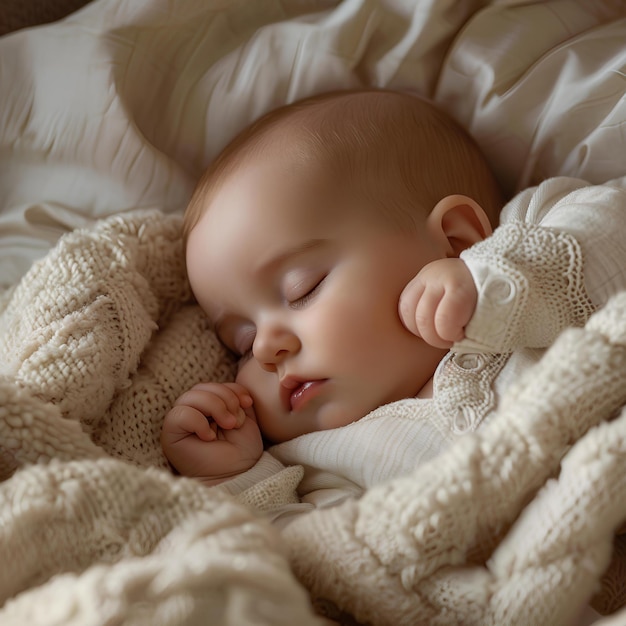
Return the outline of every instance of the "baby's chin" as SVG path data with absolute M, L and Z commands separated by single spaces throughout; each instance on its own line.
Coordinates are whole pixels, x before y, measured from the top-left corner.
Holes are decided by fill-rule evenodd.
M 325 410 L 320 412 L 317 418 L 318 430 L 329 430 L 347 426 L 358 421 L 370 413 L 378 407 L 376 406 L 369 408 L 364 406 L 356 407 L 335 406 L 333 407 L 325 407 Z
M 258 416 L 260 428 L 266 441 L 270 444 L 278 444 L 295 439 L 301 436 L 313 433 L 341 428 L 357 422 L 379 407 L 379 404 L 369 408 L 365 406 L 350 406 L 335 404 L 326 404 L 317 411 L 304 417 L 293 414 L 284 415 L 282 410 L 278 410 L 272 415 L 262 415 Z M 278 429 L 274 427 L 267 428 L 267 424 L 274 420 L 276 414 L 281 415 L 281 419 L 287 424 L 300 418 L 303 428 L 293 429 Z

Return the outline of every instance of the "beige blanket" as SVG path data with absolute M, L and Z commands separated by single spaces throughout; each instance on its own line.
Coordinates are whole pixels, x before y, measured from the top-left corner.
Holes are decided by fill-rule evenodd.
M 613 533 L 623 520 L 624 416 L 608 421 L 622 406 L 624 299 L 618 298 L 584 330 L 570 331 L 502 409 L 501 419 L 478 438 L 470 437 L 415 475 L 372 490 L 361 502 L 299 520 L 282 536 L 246 505 L 168 473 L 157 439 L 162 417 L 177 395 L 199 379 L 228 379 L 233 367 L 190 299 L 180 255 L 179 224 L 179 216 L 200 173 L 234 134 L 269 109 L 324 90 L 366 85 L 413 90 L 431 97 L 474 133 L 509 193 L 552 175 L 576 176 L 598 183 L 624 175 L 626 3 L 622 0 L 96 0 L 62 22 L 0 37 L 0 289 L 0 340 L 0 625 L 198 624 L 320 624 L 309 602 L 346 623 L 403 624 L 566 625 L 592 595 L 609 560 Z M 609 609 L 625 602 L 619 559 L 595 604 Z M 71 231 L 98 223 L 93 233 Z M 162 211 L 136 215 L 138 207 Z M 33 260 L 47 258 L 27 274 Z M 72 232 L 53 249 L 62 233 Z
M 567 331 L 536 368 L 507 398 L 495 420 L 478 436 L 468 436 L 440 457 L 408 476 L 370 490 L 360 501 L 305 516 L 289 525 L 282 536 L 256 513 L 221 492 L 169 474 L 157 440 L 162 418 L 176 396 L 199 379 L 225 380 L 233 367 L 191 299 L 184 275 L 178 217 L 144 211 L 103 221 L 93 230 L 70 233 L 7 294 L 1 304 L 0 453 L 0 623 L 7 625 L 167 624 L 290 625 L 322 624 L 310 606 L 310 598 L 329 615 L 348 615 L 374 625 L 434 624 L 555 625 L 571 623 L 596 590 L 610 559 L 615 530 L 626 520 L 626 415 L 618 413 L 626 397 L 626 294 L 619 295 L 583 329 Z

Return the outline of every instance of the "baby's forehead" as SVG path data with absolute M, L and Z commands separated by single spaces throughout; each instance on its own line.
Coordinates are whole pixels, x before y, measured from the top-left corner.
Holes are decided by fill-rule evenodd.
M 294 202 L 298 204 L 307 204 L 312 198 L 316 198 L 318 202 L 331 191 L 335 195 L 340 192 L 341 183 L 334 174 L 332 163 L 328 156 L 308 145 L 306 141 L 299 137 L 291 141 L 276 141 L 266 144 L 244 154 L 215 188 L 208 201 L 208 208 L 220 195 L 249 191 L 252 197 L 256 189 L 260 193 L 282 195 L 292 192 Z

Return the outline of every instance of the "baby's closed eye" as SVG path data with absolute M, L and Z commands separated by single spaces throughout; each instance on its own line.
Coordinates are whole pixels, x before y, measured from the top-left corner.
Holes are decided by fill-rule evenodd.
M 290 308 L 299 309 L 307 305 L 317 294 L 327 276 L 326 274 L 319 275 L 315 274 L 300 281 L 288 290 L 287 299 Z

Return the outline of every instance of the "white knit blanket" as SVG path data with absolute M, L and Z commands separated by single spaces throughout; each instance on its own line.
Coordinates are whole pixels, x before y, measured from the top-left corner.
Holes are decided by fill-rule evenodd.
M 169 473 L 157 441 L 163 416 L 179 393 L 200 379 L 225 380 L 233 367 L 191 299 L 184 273 L 178 217 L 142 212 L 101 221 L 94 230 L 69 233 L 1 302 L 0 455 L 0 624 L 7 625 L 147 624 L 151 625 L 225 624 L 309 625 L 325 623 L 311 608 L 310 597 L 320 606 L 374 625 L 434 624 L 569 625 L 594 592 L 610 560 L 614 533 L 626 519 L 626 415 L 618 413 L 626 397 L 626 294 L 617 296 L 582 329 L 567 330 L 539 364 L 506 399 L 494 421 L 478 435 L 470 435 L 413 474 L 371 489 L 360 501 L 299 517 L 280 534 L 258 514 L 223 493 Z

